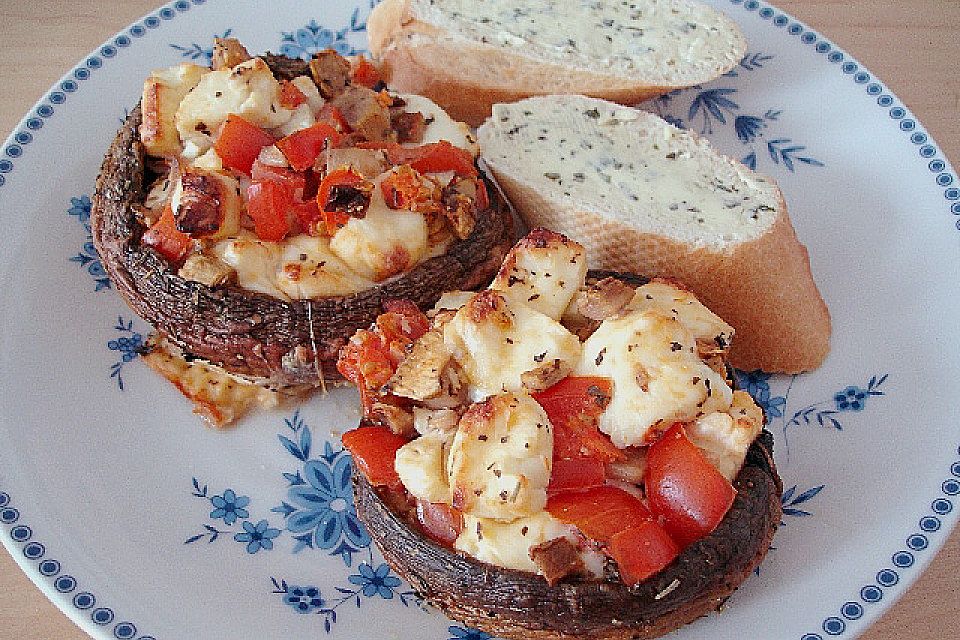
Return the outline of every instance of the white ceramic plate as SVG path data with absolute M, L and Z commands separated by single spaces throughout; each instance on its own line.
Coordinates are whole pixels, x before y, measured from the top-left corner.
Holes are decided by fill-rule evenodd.
M 4 285 L 0 307 L 0 399 L 0 539 L 29 576 L 66 613 L 96 638 L 368 638 L 486 639 L 426 609 L 380 560 L 352 514 L 347 460 L 334 435 L 357 422 L 352 390 L 315 399 L 294 413 L 261 413 L 227 433 L 203 429 L 183 397 L 137 362 L 133 349 L 148 331 L 111 289 L 89 240 L 89 200 L 100 159 L 149 70 L 189 58 L 205 62 L 213 35 L 233 34 L 253 49 L 305 55 L 332 45 L 346 53 L 363 49 L 368 2 L 180 0 L 139 21 L 94 52 L 47 94 L 0 150 L 0 206 L 8 239 L 0 263 Z M 923 128 L 879 80 L 811 29 L 761 2 L 714 0 L 744 27 L 751 51 L 739 68 L 713 83 L 655 101 L 647 106 L 707 136 L 726 152 L 779 179 L 834 321 L 833 351 L 821 370 L 799 377 L 746 376 L 743 382 L 768 410 L 785 487 L 783 523 L 767 560 L 731 599 L 722 616 L 710 616 L 676 633 L 676 639 L 741 637 L 792 640 L 855 636 L 899 596 L 945 540 L 960 507 L 958 343 L 947 321 L 960 311 L 960 262 L 957 258 L 960 202 L 954 174 Z

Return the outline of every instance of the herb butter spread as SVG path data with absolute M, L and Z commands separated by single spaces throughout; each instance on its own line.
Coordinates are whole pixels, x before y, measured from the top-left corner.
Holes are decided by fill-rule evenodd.
M 731 66 L 739 60 L 742 38 L 730 20 L 715 10 L 704 5 L 676 0 L 543 2 L 534 0 L 476 2 L 472 0 L 431 0 L 416 3 L 416 12 L 420 19 L 474 43 L 512 49 L 525 56 L 607 74 L 630 76 L 639 75 L 650 81 L 666 85 L 681 84 L 688 78 L 696 79 L 722 66 Z
M 546 98 L 533 98 L 516 103 L 495 105 L 492 117 L 479 131 L 485 159 L 500 172 L 511 175 L 553 200 L 564 202 L 577 211 L 601 211 L 636 229 L 658 233 L 683 242 L 717 247 L 756 238 L 769 228 L 779 209 L 779 193 L 773 182 L 716 153 L 706 141 L 669 124 L 653 114 L 599 100 L 575 96 L 554 96 Z

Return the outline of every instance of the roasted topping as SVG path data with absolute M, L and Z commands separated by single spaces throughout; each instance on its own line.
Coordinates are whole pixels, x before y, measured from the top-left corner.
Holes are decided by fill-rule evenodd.
M 400 364 L 396 372 L 384 388 L 387 393 L 416 400 L 424 400 L 438 396 L 442 392 L 441 378 L 444 370 L 451 358 L 451 353 L 444 343 L 442 330 L 432 329 L 422 336 L 413 346 L 409 354 Z
M 579 293 L 576 302 L 579 313 L 591 320 L 601 321 L 622 311 L 633 298 L 635 290 L 621 280 L 611 277 L 607 277 L 590 286 Z
M 210 287 L 215 287 L 225 283 L 235 274 L 233 269 L 215 257 L 199 254 L 194 254 L 189 256 L 179 270 L 178 275 L 185 280 L 199 282 Z
M 466 176 L 455 176 L 441 192 L 442 211 L 458 238 L 463 239 L 468 238 L 474 229 L 479 212 L 489 206 L 489 202 L 485 185 L 480 179 Z
M 325 173 L 348 167 L 365 178 L 372 179 L 384 173 L 390 166 L 383 152 L 379 150 L 348 147 L 346 148 L 328 148 L 322 156 L 323 162 L 322 168 Z
M 375 402 L 372 407 L 368 415 L 371 421 L 375 424 L 386 427 L 392 432 L 407 438 L 411 438 L 417 435 L 414 426 L 414 416 L 411 412 L 398 406 L 381 402 Z
M 180 182 L 173 196 L 173 211 L 177 229 L 181 232 L 196 237 L 220 238 L 236 234 L 239 230 L 239 218 L 242 207 L 238 182 L 234 179 L 223 174 L 192 168 L 183 172 L 180 177 Z
M 214 70 L 229 69 L 252 58 L 246 48 L 236 38 L 215 38 L 212 53 L 211 65 Z
M 309 63 L 310 73 L 322 96 L 328 100 L 340 95 L 345 89 L 349 83 L 350 65 L 348 61 L 331 49 L 316 53 Z
M 391 120 L 393 128 L 396 130 L 398 143 L 420 143 L 423 139 L 427 124 L 423 114 L 418 112 L 413 113 L 401 111 L 392 115 Z
M 529 553 L 530 557 L 537 566 L 539 573 L 545 578 L 549 585 L 553 586 L 566 577 L 585 575 L 587 571 L 577 545 L 566 538 L 556 538 L 530 548 Z
M 361 86 L 352 86 L 332 99 L 331 104 L 341 112 L 351 130 L 363 139 L 370 141 L 389 141 L 395 138 L 391 126 L 390 113 L 388 107 L 384 105 L 380 94 Z
M 402 209 L 414 211 L 421 213 L 434 213 L 439 209 L 440 189 L 435 180 L 425 177 L 408 165 L 401 165 L 381 182 L 381 189 L 386 205 L 392 209 Z
M 354 184 L 335 184 L 331 186 L 324 212 L 336 212 L 345 213 L 353 217 L 362 218 L 368 209 L 373 188 L 373 184 L 367 181 Z

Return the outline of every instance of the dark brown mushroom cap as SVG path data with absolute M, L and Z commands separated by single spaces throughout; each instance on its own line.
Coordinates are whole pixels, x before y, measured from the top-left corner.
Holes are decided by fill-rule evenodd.
M 383 301 L 407 297 L 423 309 L 431 308 L 444 291 L 475 288 L 489 283 L 513 242 L 511 217 L 491 185 L 491 208 L 481 215 L 470 238 L 455 241 L 445 254 L 427 260 L 404 275 L 353 295 L 302 301 L 286 301 L 231 285 L 212 287 L 179 277 L 175 269 L 152 249 L 141 245 L 144 228 L 135 211 L 145 198 L 145 154 L 139 139 L 140 107 L 131 112 L 106 154 L 97 182 L 91 213 L 92 235 L 102 263 L 120 294 L 137 314 L 192 357 L 202 358 L 235 374 L 259 380 L 272 386 L 319 385 L 318 368 L 327 382 L 342 380 L 335 367 L 338 351 L 357 329 L 368 327 L 382 310 Z
M 685 549 L 667 568 L 633 587 L 610 581 L 567 582 L 551 587 L 539 575 L 492 566 L 439 545 L 420 533 L 417 526 L 390 508 L 391 496 L 374 489 L 355 468 L 353 477 L 356 510 L 388 563 L 429 602 L 441 608 L 450 618 L 500 637 L 521 640 L 571 640 L 575 638 L 594 640 L 646 639 L 661 636 L 720 607 L 765 556 L 781 516 L 780 496 L 783 489 L 772 458 L 773 437 L 765 430 L 749 449 L 744 466 L 733 483 L 738 492 L 733 506 L 713 533 Z

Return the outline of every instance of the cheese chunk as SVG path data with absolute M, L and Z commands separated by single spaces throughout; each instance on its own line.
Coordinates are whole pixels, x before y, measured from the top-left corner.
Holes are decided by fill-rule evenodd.
M 467 514 L 506 521 L 543 512 L 546 504 L 546 491 L 552 469 L 553 435 L 549 419 L 541 406 L 526 393 L 498 395 L 470 407 L 461 419 L 449 453 L 448 467 L 454 506 Z
M 242 232 L 239 237 L 221 241 L 212 247 L 212 251 L 217 257 L 236 271 L 239 285 L 248 290 L 267 294 L 283 299 L 288 298 L 277 286 L 276 276 L 281 258 L 281 246 L 277 243 L 260 241 L 252 233 Z
M 524 374 L 546 367 L 555 367 L 568 372 L 580 357 L 581 347 L 579 340 L 557 321 L 523 304 L 508 301 L 497 291 L 486 291 L 475 295 L 444 328 L 444 340 L 466 374 L 469 384 L 469 396 L 475 401 L 505 391 L 517 391 L 524 388 Z
M 432 432 L 412 440 L 397 451 L 395 461 L 395 469 L 407 491 L 416 498 L 434 503 L 451 504 L 451 494 L 446 471 L 446 449 L 447 443 L 445 437 L 439 433 Z
M 321 95 L 317 86 L 311 78 L 307 76 L 298 76 L 290 81 L 304 96 L 314 115 L 318 114 L 325 104 L 325 101 Z
M 422 140 L 415 143 L 406 143 L 402 146 L 413 147 L 445 140 L 454 146 L 467 150 L 475 157 L 479 154 L 479 148 L 475 137 L 468 126 L 464 123 L 455 121 L 440 107 L 430 99 L 422 96 L 411 94 L 400 94 L 399 97 L 405 101 L 404 111 L 410 113 L 420 112 L 424 117 L 427 123 Z
M 175 185 L 171 198 L 171 207 L 180 230 L 194 237 L 201 237 L 211 240 L 218 240 L 234 236 L 239 233 L 244 206 L 239 183 L 237 179 L 225 173 L 196 167 L 191 167 L 182 171 Z
M 563 536 L 575 541 L 570 528 L 552 517 L 545 510 L 535 514 L 505 523 L 468 514 L 464 515 L 464 526 L 454 545 L 456 550 L 464 552 L 477 559 L 496 566 L 538 573 L 538 566 L 530 559 L 530 548 Z
M 584 282 L 587 270 L 587 265 L 584 247 L 559 234 L 543 229 L 535 229 L 517 243 L 507 255 L 499 272 L 490 287 L 501 292 L 509 300 L 524 304 L 556 320 L 560 320 L 565 310 Z
M 731 404 L 732 392 L 725 380 L 698 357 L 694 335 L 677 320 L 657 310 L 636 311 L 606 319 L 584 344 L 582 359 L 576 369 L 576 375 L 608 377 L 614 382 L 611 402 L 600 418 L 599 430 L 610 436 L 613 443 L 620 448 L 648 444 L 648 434 L 668 428 L 673 422 L 691 420 L 702 414 L 726 410 Z
M 374 283 L 355 272 L 330 249 L 330 239 L 302 234 L 288 238 L 281 245 L 280 263 L 276 275 L 277 287 L 292 299 L 305 299 L 346 295 L 371 288 Z
M 176 126 L 175 119 L 180 103 L 210 70 L 195 64 L 182 63 L 171 67 L 152 71 L 144 82 L 141 102 L 142 122 L 140 129 L 140 136 L 147 153 L 152 156 L 176 156 L 180 151 L 180 136 Z
M 379 184 L 389 173 L 374 181 L 375 186 L 365 216 L 361 218 L 353 217 L 334 234 L 330 244 L 331 250 L 363 277 L 375 282 L 379 282 L 408 270 L 421 261 L 429 252 L 429 232 L 425 215 L 403 210 L 393 210 L 386 206 Z
M 309 127 L 316 123 L 316 119 L 313 111 L 308 103 L 304 103 L 294 108 L 289 119 L 284 123 L 273 130 L 273 134 L 279 137 L 284 137 L 301 130 Z
M 181 101 L 175 117 L 176 127 L 182 141 L 191 143 L 202 153 L 213 144 L 213 138 L 219 127 L 230 114 L 235 114 L 264 129 L 271 129 L 281 126 L 290 119 L 292 111 L 280 105 L 280 85 L 264 61 L 259 58 L 253 58 L 230 69 L 208 72 L 200 81 Z
M 691 442 L 702 450 L 714 466 L 728 479 L 732 481 L 740 470 L 744 462 L 747 450 L 763 428 L 763 414 L 749 394 L 743 391 L 734 391 L 732 407 L 726 412 L 717 412 L 702 416 L 686 427 L 686 433 Z
M 628 308 L 638 310 L 657 309 L 676 318 L 688 329 L 692 332 L 700 347 L 701 355 L 705 351 L 709 353 L 725 353 L 728 349 L 734 333 L 733 328 L 700 302 L 692 292 L 677 287 L 663 281 L 655 280 L 638 288 Z

